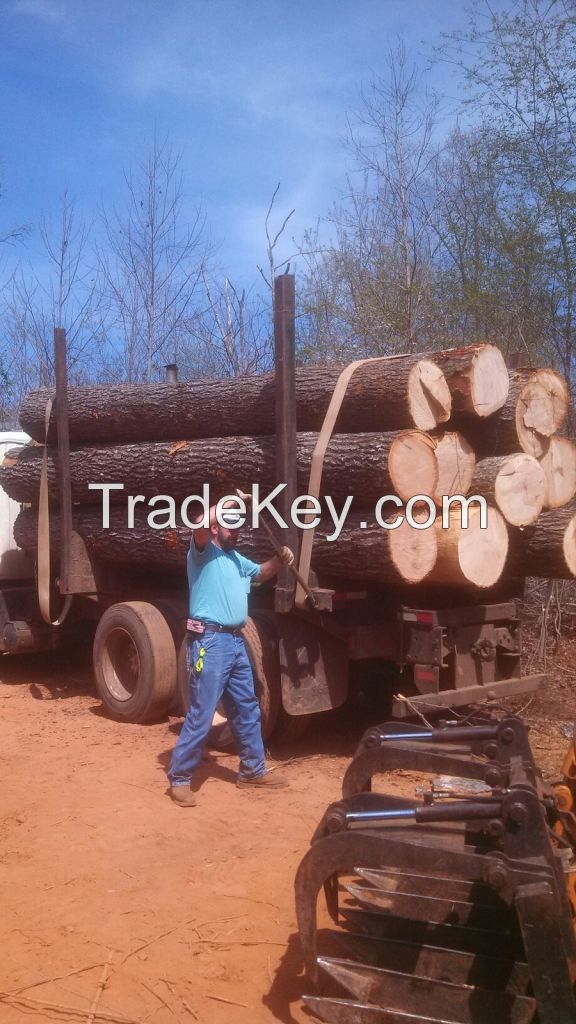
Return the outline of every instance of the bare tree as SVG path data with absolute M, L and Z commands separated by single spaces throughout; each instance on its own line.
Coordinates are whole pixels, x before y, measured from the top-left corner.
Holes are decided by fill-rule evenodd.
M 128 381 L 152 380 L 164 362 L 180 362 L 190 343 L 190 323 L 208 257 L 208 246 L 203 240 L 204 221 L 198 209 L 194 211 L 190 222 L 184 222 L 184 192 L 180 155 L 175 154 L 168 142 L 155 139 L 152 146 L 126 178 L 127 209 L 103 213 L 107 249 L 100 251 L 100 265 L 104 290 L 110 303 L 115 367 L 118 376 Z
M 303 247 L 314 254 L 307 261 L 305 309 L 323 330 L 319 346 L 326 354 L 335 341 L 351 355 L 375 355 L 396 350 L 415 350 L 430 327 L 431 264 L 435 239 L 431 230 L 432 167 L 435 154 L 434 131 L 438 110 L 437 99 L 423 90 L 420 76 L 408 64 L 404 47 L 400 42 L 389 55 L 389 72 L 386 78 L 375 77 L 363 93 L 360 113 L 348 121 L 348 147 L 354 159 L 355 170 L 348 175 L 343 201 L 334 207 L 324 226 L 333 236 L 318 257 L 314 252 L 317 233 L 307 233 Z M 318 284 L 328 277 L 331 281 L 318 292 Z
M 196 318 L 189 328 L 197 343 L 192 351 L 193 368 L 189 375 L 202 374 L 221 377 L 245 375 L 264 372 L 270 369 L 273 361 L 273 349 L 269 300 L 260 294 L 248 292 L 243 288 L 237 288 L 227 276 L 222 283 L 215 274 L 212 279 L 204 272 L 203 278 L 206 300 L 206 306 L 201 316 Z
M 10 379 L 13 395 L 13 403 L 16 409 L 24 393 L 32 388 L 53 383 L 53 331 L 55 326 L 65 327 L 67 335 L 69 373 L 73 383 L 96 377 L 103 344 L 103 330 L 96 285 L 96 275 L 89 247 L 89 227 L 76 217 L 73 200 L 66 191 L 61 198 L 59 220 L 54 223 L 42 217 L 38 232 L 41 245 L 41 261 L 20 263 L 11 279 L 4 318 L 4 346 L 2 354 L 5 371 Z
M 278 230 L 272 234 L 270 222 L 274 207 L 275 201 L 282 183 L 278 182 L 272 195 L 266 215 L 264 224 L 266 240 L 267 272 L 258 265 L 258 270 L 262 278 L 269 289 L 272 297 L 272 309 L 274 301 L 274 278 L 281 269 L 289 267 L 293 255 L 277 263 L 276 250 L 277 246 L 291 218 L 295 212 L 295 207 L 285 216 Z

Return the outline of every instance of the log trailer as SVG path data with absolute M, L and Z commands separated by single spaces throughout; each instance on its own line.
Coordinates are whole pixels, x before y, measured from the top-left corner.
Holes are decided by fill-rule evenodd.
M 298 602 L 294 577 L 284 568 L 275 586 L 253 594 L 245 636 L 260 699 L 265 738 L 299 733 L 312 715 L 343 705 L 354 677 L 375 679 L 385 704 L 393 694 L 392 713 L 397 718 L 533 691 L 544 685 L 544 675 L 521 676 L 521 630 L 517 604 L 524 583 L 507 580 L 503 588 L 488 593 L 487 603 L 478 603 L 478 592 L 412 589 L 390 591 L 385 586 L 362 589 L 343 578 L 336 563 L 329 579 L 319 579 L 310 571 L 306 599 Z M 0 541 L 0 651 L 7 655 L 45 649 L 76 639 L 89 626 L 96 685 L 105 710 L 119 721 L 140 722 L 160 717 L 169 710 L 185 714 L 188 698 L 184 643 L 187 606 L 185 578 L 177 583 L 171 575 L 143 573 L 94 558 L 73 526 L 70 477 L 65 332 L 55 329 L 56 379 L 54 411 L 57 428 L 60 522 L 59 565 L 52 559 L 50 581 L 53 607 L 65 599 L 71 601 L 69 614 L 60 626 L 41 619 L 33 559 L 13 550 L 12 525 L 14 506 L 5 494 Z M 293 274 L 275 278 L 275 340 L 277 481 L 287 484 L 276 505 L 284 520 L 296 494 L 295 297 Z M 278 542 L 298 551 L 298 529 L 291 524 L 286 531 L 277 530 Z M 2 435 L 3 449 L 25 441 L 25 436 Z M 41 537 L 41 548 L 49 534 L 47 527 Z M 20 563 L 15 576 L 9 566 Z

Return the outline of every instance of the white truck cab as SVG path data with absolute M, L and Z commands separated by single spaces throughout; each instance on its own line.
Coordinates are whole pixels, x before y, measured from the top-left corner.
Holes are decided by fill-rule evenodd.
M 0 488 L 0 582 L 33 579 L 33 565 L 26 553 L 16 547 L 13 537 L 13 526 L 20 509 L 20 504 L 12 499 Z M 10 431 L 0 431 L 0 463 L 8 451 L 28 443 L 31 439 L 24 432 L 14 430 Z

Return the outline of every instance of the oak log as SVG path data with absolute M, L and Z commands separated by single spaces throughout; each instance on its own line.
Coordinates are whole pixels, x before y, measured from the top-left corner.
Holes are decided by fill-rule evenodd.
M 509 389 L 508 372 L 503 356 L 499 349 L 490 344 L 479 344 L 436 354 L 432 357 L 444 374 L 452 396 L 452 406 L 455 413 L 469 412 L 482 419 L 489 416 L 505 404 Z
M 540 460 L 540 464 L 544 472 L 546 480 L 546 496 L 545 505 L 551 509 L 559 508 L 569 502 L 576 493 L 576 445 L 568 438 L 555 434 L 549 441 L 548 449 Z
M 521 574 L 546 579 L 573 579 L 576 575 L 576 503 L 572 502 L 566 507 L 543 512 L 534 524 L 522 530 L 518 529 L 510 529 L 510 549 L 505 571 L 507 575 Z
M 500 578 L 504 569 L 508 548 L 508 533 L 505 521 L 499 511 L 492 506 L 487 507 L 487 528 L 482 528 L 479 508 L 473 505 L 469 510 L 468 526 L 464 528 L 460 508 L 451 508 L 449 519 L 449 528 L 443 529 L 441 515 L 436 519 L 435 528 L 438 546 L 438 557 L 435 565 L 426 582 L 437 584 L 471 584 L 484 588 L 494 585 Z
M 475 454 L 471 446 L 463 436 L 457 432 L 446 432 L 437 439 L 435 453 L 438 466 L 438 479 L 436 489 L 430 492 L 430 496 L 434 499 L 437 505 L 441 505 L 443 497 L 459 494 L 464 495 L 468 494 L 472 485 L 476 460 Z
M 203 379 L 188 382 L 71 387 L 68 396 L 71 443 L 112 441 L 116 443 L 222 436 L 259 435 L 272 433 L 275 428 L 275 387 L 273 374 L 217 380 Z M 386 431 L 411 428 L 431 429 L 449 420 L 451 409 L 450 389 L 456 397 L 458 407 L 484 417 L 504 402 L 507 382 L 502 375 L 500 352 L 492 346 L 478 345 L 436 353 L 409 354 L 368 361 L 356 369 L 349 382 L 335 428 L 336 433 Z M 296 370 L 297 428 L 301 431 L 319 431 L 343 367 L 307 366 Z M 45 404 L 52 395 L 51 389 L 41 389 L 26 396 L 20 411 L 21 428 L 39 442 L 45 441 Z M 54 441 L 54 414 L 48 440 Z M 450 390 L 443 375 L 443 365 L 448 373 Z M 489 376 L 492 382 L 488 393 L 486 382 Z
M 136 519 L 134 529 L 127 528 L 126 510 L 116 507 L 111 510 L 109 529 L 103 529 L 101 510 L 75 507 L 74 512 L 74 527 L 84 540 L 89 554 L 99 560 L 119 567 L 161 569 L 184 576 L 186 569 L 186 557 L 192 531 L 183 526 L 158 530 L 151 528 L 143 517 Z M 338 539 L 329 540 L 335 531 L 332 523 L 324 521 L 315 533 L 312 561 L 312 567 L 319 575 L 334 576 L 335 572 L 343 578 L 368 582 L 401 585 L 405 582 L 397 570 L 390 554 L 389 531 L 382 528 L 367 514 L 350 515 Z M 246 527 L 241 530 L 237 550 L 258 562 L 268 559 L 272 553 L 269 540 L 263 530 Z M 18 515 L 14 529 L 14 538 L 21 548 L 33 551 L 36 545 L 37 513 L 28 508 Z M 59 541 L 59 516 L 56 512 L 51 518 L 50 527 L 53 550 L 57 554 Z
M 539 458 L 547 452 L 550 436 L 554 433 L 555 413 L 554 400 L 548 388 L 533 378 L 533 372 L 509 370 L 509 393 L 505 403 L 498 411 L 483 420 L 465 413 L 452 416 L 447 428 L 460 431 L 475 451 L 478 459 L 512 454 L 520 450 Z
M 201 492 L 203 483 L 209 483 L 211 501 L 233 492 L 237 486 L 246 491 L 254 483 L 259 483 L 262 496 L 276 485 L 275 440 L 273 436 L 256 437 L 210 438 L 193 441 L 154 442 L 120 445 L 76 447 L 69 453 L 73 501 L 85 504 L 99 504 L 102 492 L 89 490 L 88 484 L 123 483 L 124 491 L 110 491 L 111 503 L 125 503 L 126 494 L 142 494 L 147 498 L 165 493 L 178 501 Z M 418 493 L 428 493 L 436 487 L 438 472 L 434 441 L 426 434 L 415 430 L 403 432 L 334 435 L 327 448 L 322 475 L 322 493 L 331 495 L 336 502 L 343 502 L 350 494 L 359 508 L 373 506 L 381 496 L 396 492 L 405 500 Z M 8 453 L 0 467 L 0 484 L 11 497 L 20 502 L 35 503 L 38 499 L 43 447 L 27 446 Z M 300 495 L 307 494 L 311 459 L 318 435 L 301 433 L 297 437 L 297 481 Z M 49 494 L 57 501 L 56 450 L 51 448 L 48 466 Z
M 523 451 L 514 455 L 488 458 L 477 463 L 471 489 L 474 494 L 480 494 L 496 505 L 508 523 L 520 527 L 528 525 L 535 522 L 546 503 L 547 485 L 545 473 L 539 461 Z

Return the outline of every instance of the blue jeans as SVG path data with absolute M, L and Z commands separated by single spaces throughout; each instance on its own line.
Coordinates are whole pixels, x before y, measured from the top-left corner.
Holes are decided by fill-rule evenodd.
M 187 636 L 187 662 L 190 675 L 191 704 L 174 751 L 168 777 L 172 786 L 189 785 L 193 772 L 201 760 L 217 706 L 222 701 L 240 758 L 239 778 L 251 778 L 265 773 L 265 755 L 261 732 L 260 708 L 255 694 L 253 677 L 243 638 L 229 633 L 207 631 L 201 639 Z

